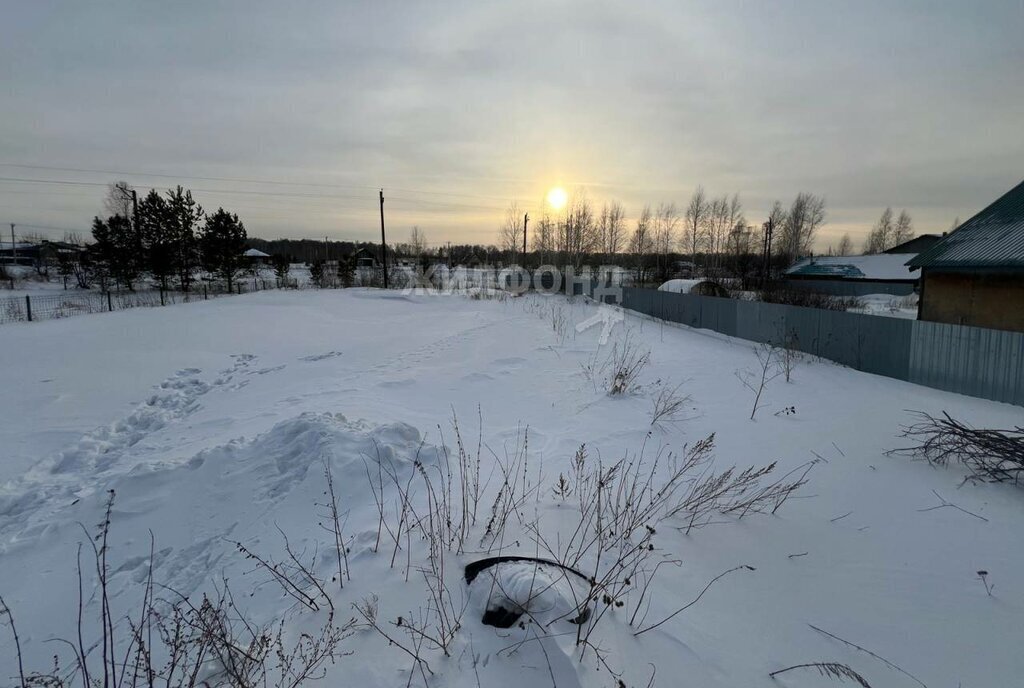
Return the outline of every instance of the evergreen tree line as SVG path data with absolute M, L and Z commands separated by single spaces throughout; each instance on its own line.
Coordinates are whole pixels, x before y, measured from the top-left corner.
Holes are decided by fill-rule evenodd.
M 75 267 L 80 287 L 95 281 L 105 290 L 111 282 L 132 291 L 143 276 L 148 276 L 162 289 L 176 288 L 185 291 L 191 290 L 201 269 L 224 282 L 230 291 L 247 262 L 243 255 L 247 245 L 246 229 L 237 215 L 220 208 L 208 215 L 190 192 L 180 185 L 161 194 L 153 188 L 134 205 L 130 189 L 126 183 L 120 182 L 111 187 L 106 204 L 107 209 L 115 211 L 105 219 L 95 216 L 92 226 L 93 243 L 78 261 L 84 264 Z

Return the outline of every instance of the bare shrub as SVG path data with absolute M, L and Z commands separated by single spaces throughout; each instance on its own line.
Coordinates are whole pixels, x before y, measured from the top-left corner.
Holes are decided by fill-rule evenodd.
M 566 316 L 563 307 L 552 305 L 549 312 L 550 318 L 550 322 L 553 332 L 556 334 L 560 341 L 564 341 L 567 333 L 567 329 L 568 325 Z
M 764 302 L 837 311 L 845 311 L 863 307 L 862 301 L 856 297 L 851 296 L 847 297 L 830 295 L 803 289 L 789 289 L 774 285 L 759 291 L 757 300 Z
M 923 459 L 935 465 L 946 466 L 951 461 L 962 463 L 970 472 L 970 478 L 993 482 L 1011 482 L 1019 484 L 1024 467 L 1024 427 L 1018 426 L 1013 429 L 978 429 L 957 420 L 945 412 L 938 418 L 923 412 L 915 412 L 918 422 L 903 427 L 901 436 L 914 442 L 911 446 L 893 450 L 889 453 L 908 455 Z
M 326 527 L 322 521 L 320 526 L 332 534 L 337 556 L 337 580 L 340 589 L 344 589 L 344 579 L 351 580 L 348 559 L 348 548 L 342 533 L 341 521 L 334 484 L 329 462 L 325 460 L 324 465 L 324 473 L 326 486 L 325 495 L 326 503 L 319 505 L 327 511 L 321 516 L 327 523 Z
M 712 515 L 730 515 L 741 518 L 750 513 L 774 513 L 804 483 L 812 464 L 807 464 L 774 481 L 765 479 L 775 470 L 775 464 L 737 472 L 734 466 L 719 474 L 710 469 L 715 439 L 712 435 L 684 450 L 680 458 L 660 450 L 651 461 L 644 460 L 645 447 L 634 457 L 626 457 L 610 464 L 592 460 L 584 444 L 579 448 L 571 464 L 569 476 L 560 473 L 554 492 L 567 503 L 570 497 L 578 510 L 578 520 L 569 533 L 560 533 L 557 540 L 550 539 L 535 521 L 526 527 L 537 547 L 566 570 L 582 571 L 590 586 L 576 602 L 573 614 L 579 620 L 576 644 L 602 655 L 590 640 L 595 628 L 612 610 L 629 605 L 632 609 L 630 624 L 642 625 L 651 605 L 645 593 L 662 565 L 678 562 L 660 553 L 653 542 L 658 529 L 668 518 L 676 521 L 675 527 L 687 530 L 709 524 Z
M 639 375 L 649 362 L 650 356 L 650 351 L 642 351 L 638 343 L 631 339 L 631 333 L 627 331 L 622 341 L 615 343 L 608 361 L 609 378 L 607 384 L 608 394 L 613 396 L 631 393 L 637 390 Z
M 659 385 L 658 390 L 652 400 L 653 404 L 651 426 L 664 422 L 673 422 L 679 420 L 686 408 L 692 401 L 691 397 L 680 392 L 682 383 L 673 387 L 666 385 Z
M 287 595 L 311 611 L 320 611 L 322 606 L 333 614 L 334 610 L 333 600 L 326 590 L 325 585 L 314 572 L 318 554 L 315 546 L 309 557 L 309 564 L 303 561 L 306 551 L 295 553 L 287 536 L 279 526 L 277 529 L 282 538 L 287 558 L 279 562 L 270 557 L 261 556 L 237 541 L 233 543 L 238 551 L 247 559 L 255 563 L 257 569 L 269 574 L 271 579 L 278 584 Z
M 753 372 L 748 370 L 737 371 L 736 375 L 743 385 L 754 393 L 754 397 L 750 419 L 754 421 L 757 410 L 762 406 L 762 396 L 767 385 L 785 372 L 778 367 L 778 355 L 775 347 L 767 343 L 761 343 L 754 351 L 759 363 L 759 369 Z
M 528 456 L 529 440 L 529 428 L 522 428 L 517 434 L 517 440 L 511 452 L 506 448 L 504 456 L 500 457 L 492 451 L 491 456 L 498 468 L 501 480 L 490 507 L 488 518 L 479 544 L 489 553 L 503 548 L 505 543 L 505 532 L 514 517 L 520 526 L 525 522 L 524 508 L 528 500 L 537 493 L 538 487 L 529 477 L 529 460 Z
M 89 629 L 79 546 L 78 577 L 77 640 L 59 639 L 71 652 L 70 660 L 55 654 L 53 665 L 44 671 L 26 671 L 22 665 L 21 650 L 11 611 L 0 598 L 0 618 L 5 617 L 11 626 L 18 656 L 20 685 L 59 688 L 81 682 L 83 686 L 117 686 L 121 688 L 150 688 L 155 685 L 195 688 L 211 686 L 294 688 L 324 676 L 326 665 L 343 655 L 339 647 L 351 633 L 352 623 L 336 626 L 333 613 L 328 613 L 320 631 L 303 633 L 293 642 L 286 637 L 283 619 L 273 625 L 261 625 L 244 616 L 235 602 L 226 580 L 213 584 L 213 592 L 196 601 L 154 581 L 152 568 L 154 541 L 150 545 L 150 568 L 147 578 L 139 584 L 143 592 L 138 607 L 119 617 L 112 611 L 109 587 L 110 565 L 108 539 L 115 494 L 109 491 L 104 517 L 94 533 L 86 533 L 92 546 L 99 611 L 99 637 L 85 640 L 96 631 Z M 158 587 L 168 593 L 166 597 L 155 594 Z
M 425 686 L 428 685 L 427 674 L 434 674 L 429 664 L 422 656 L 422 647 L 424 636 L 422 625 L 400 616 L 393 622 L 389 622 L 392 627 L 401 631 L 409 639 L 404 641 L 398 638 L 398 633 L 389 630 L 379 622 L 379 598 L 375 595 L 358 603 L 353 603 L 353 609 L 363 618 L 363 627 L 372 630 L 389 642 L 389 646 L 398 648 L 413 660 L 413 670 L 419 670 Z
M 790 329 L 780 337 L 776 347 L 776 351 L 779 368 L 783 374 L 787 383 L 791 382 L 792 374 L 798 364 L 802 359 L 803 355 L 799 348 L 799 338 L 795 330 Z

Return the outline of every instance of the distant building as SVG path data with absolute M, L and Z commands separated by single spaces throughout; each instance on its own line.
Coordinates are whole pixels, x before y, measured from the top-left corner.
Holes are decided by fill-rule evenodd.
M 921 270 L 921 294 L 918 318 L 923 320 L 1018 331 L 1024 331 L 1024 181 L 907 263 L 911 270 Z
M 0 242 L 0 264 L 5 264 L 10 265 L 15 264 L 31 266 L 36 264 L 40 257 L 41 245 L 37 243 L 23 242 L 16 242 L 13 244 L 9 241 L 5 242 Z
M 942 235 L 934 234 L 923 234 L 884 251 L 885 254 L 919 254 L 935 245 L 942 237 Z
M 912 253 L 889 253 L 855 256 L 823 256 L 806 258 L 797 262 L 784 273 L 787 286 L 837 295 L 856 296 L 879 293 L 897 295 L 908 295 L 914 292 L 919 277 L 906 266 L 907 261 L 916 254 Z
M 691 261 L 681 260 L 677 260 L 672 262 L 672 274 L 677 278 L 687 279 L 693 277 L 696 272 L 696 265 Z
M 63 257 L 74 260 L 84 251 L 84 247 L 61 241 L 54 241 L 44 240 L 40 242 L 17 242 L 12 246 L 10 241 L 0 243 L 0 264 L 32 266 L 41 269 L 49 265 L 56 265 Z

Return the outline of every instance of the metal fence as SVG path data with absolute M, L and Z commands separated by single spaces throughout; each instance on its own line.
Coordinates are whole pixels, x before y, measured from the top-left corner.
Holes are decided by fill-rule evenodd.
M 935 388 L 1024 406 L 1024 333 L 902 319 L 768 303 L 663 292 L 645 289 L 622 288 L 622 307 L 658 318 L 749 340 L 784 345 L 861 370 Z
M 0 298 L 0 324 L 18 322 L 28 322 L 144 307 L 154 307 L 192 302 L 277 288 L 281 286 L 276 280 L 248 279 L 234 283 L 230 291 L 222 283 L 209 283 L 194 285 L 193 289 L 187 292 L 155 289 L 135 291 L 98 291 L 71 289 L 43 295 L 28 295 Z M 293 280 L 284 286 L 295 287 Z

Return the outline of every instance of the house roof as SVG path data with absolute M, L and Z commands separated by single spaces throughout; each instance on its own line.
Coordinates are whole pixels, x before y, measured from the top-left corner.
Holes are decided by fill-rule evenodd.
M 244 257 L 259 258 L 264 258 L 271 257 L 266 253 L 254 248 L 250 248 L 242 254 Z
M 882 253 L 914 254 L 918 254 L 931 247 L 943 237 L 938 234 L 922 234 L 886 250 Z
M 913 281 L 917 278 L 905 264 L 914 254 L 881 254 L 857 256 L 824 256 L 808 258 L 799 261 L 787 270 L 785 274 L 790 277 L 819 278 L 833 278 L 855 280 Z
M 1024 269 L 1024 181 L 1015 187 L 930 247 L 906 263 L 912 268 L 966 268 L 973 267 L 990 268 L 994 267 Z

